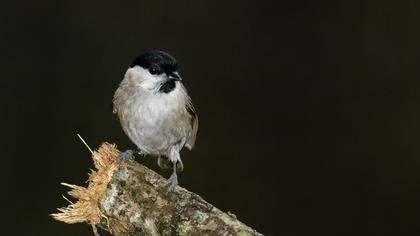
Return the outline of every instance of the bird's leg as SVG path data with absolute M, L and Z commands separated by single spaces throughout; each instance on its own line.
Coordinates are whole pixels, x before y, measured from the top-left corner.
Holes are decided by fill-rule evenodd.
M 178 185 L 177 170 L 177 160 L 173 160 L 171 161 L 173 166 L 172 167 L 173 171 L 169 179 L 168 180 L 167 189 L 168 187 L 168 192 L 169 192 L 173 191 L 176 186 Z
M 181 159 L 179 154 L 179 150 L 177 147 L 173 147 L 170 152 L 169 155 L 169 159 L 171 163 L 172 161 L 172 173 L 168 180 L 167 189 L 168 194 L 169 192 L 173 191 L 178 184 L 177 170 L 177 166 L 178 162 L 180 162 Z
M 123 161 L 134 160 L 135 158 L 134 154 L 134 150 L 127 150 L 123 152 L 118 155 L 117 160 L 121 162 Z

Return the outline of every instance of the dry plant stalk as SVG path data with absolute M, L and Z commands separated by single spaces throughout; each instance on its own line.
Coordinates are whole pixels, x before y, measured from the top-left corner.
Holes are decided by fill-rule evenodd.
M 92 157 L 96 170 L 91 170 L 88 181 L 88 188 L 64 183 L 62 185 L 70 187 L 71 189 L 68 194 L 79 201 L 75 203 L 70 202 L 71 204 L 65 208 L 60 208 L 57 210 L 61 213 L 50 214 L 55 219 L 70 224 L 86 222 L 92 225 L 94 232 L 97 231 L 95 225 L 99 224 L 103 215 L 100 210 L 98 203 L 104 194 L 111 179 L 114 171 L 119 165 L 119 163 L 116 159 L 119 153 L 114 144 L 104 143 L 98 150 L 92 152 Z
M 105 143 L 96 151 L 91 151 L 96 170 L 92 170 L 89 176 L 87 188 L 64 183 L 62 184 L 71 188 L 68 194 L 78 200 L 74 203 L 69 201 L 70 205 L 65 208 L 59 208 L 57 213 L 50 215 L 55 219 L 70 224 L 85 222 L 91 225 L 95 236 L 99 235 L 96 228 L 97 225 L 115 235 L 126 235 L 130 236 L 139 235 L 219 235 L 227 236 L 232 235 L 261 235 L 251 228 L 242 223 L 232 213 L 224 213 L 205 201 L 199 196 L 180 187 L 176 187 L 174 191 L 168 194 L 166 186 L 166 179 L 135 161 L 121 162 L 117 161 L 119 152 L 114 144 Z

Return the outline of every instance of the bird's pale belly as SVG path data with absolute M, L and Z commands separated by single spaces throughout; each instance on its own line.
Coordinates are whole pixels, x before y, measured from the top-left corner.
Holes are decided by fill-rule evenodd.
M 135 112 L 129 114 L 126 120 L 127 124 L 122 127 L 126 127 L 125 131 L 131 140 L 144 152 L 148 154 L 159 155 L 168 155 L 172 148 L 176 148 L 179 151 L 184 145 L 191 129 L 188 116 L 185 109 L 176 109 L 173 107 L 162 105 L 159 110 L 155 107 L 152 111 L 148 105 L 149 104 L 143 104 L 137 109 L 130 110 Z

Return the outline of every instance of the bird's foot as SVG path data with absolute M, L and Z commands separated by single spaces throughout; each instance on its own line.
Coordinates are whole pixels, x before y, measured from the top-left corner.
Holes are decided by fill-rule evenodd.
M 167 192 L 168 193 L 174 191 L 175 187 L 178 185 L 178 181 L 177 174 L 175 173 L 173 173 L 167 181 L 168 181 L 167 186 L 166 184 Z
M 135 159 L 134 152 L 133 150 L 128 150 L 123 152 L 118 155 L 117 160 L 121 162 L 130 160 L 134 160 Z

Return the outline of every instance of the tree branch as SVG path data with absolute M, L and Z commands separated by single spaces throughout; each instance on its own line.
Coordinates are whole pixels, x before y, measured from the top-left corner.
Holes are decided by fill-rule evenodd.
M 71 203 L 68 207 L 58 209 L 61 213 L 51 214 L 55 219 L 68 223 L 88 222 L 96 232 L 96 225 L 117 236 L 122 235 L 220 235 L 226 236 L 231 235 L 261 235 L 251 228 L 242 223 L 232 213 L 225 213 L 208 203 L 199 196 L 180 187 L 176 187 L 174 191 L 167 193 L 167 180 L 153 171 L 134 161 L 120 162 L 116 160 L 119 152 L 114 145 L 105 143 L 96 151 L 91 154 L 97 170 L 92 172 L 89 177 L 89 186 L 86 188 L 73 185 L 63 184 L 72 188 L 69 194 L 79 200 L 75 203 Z

